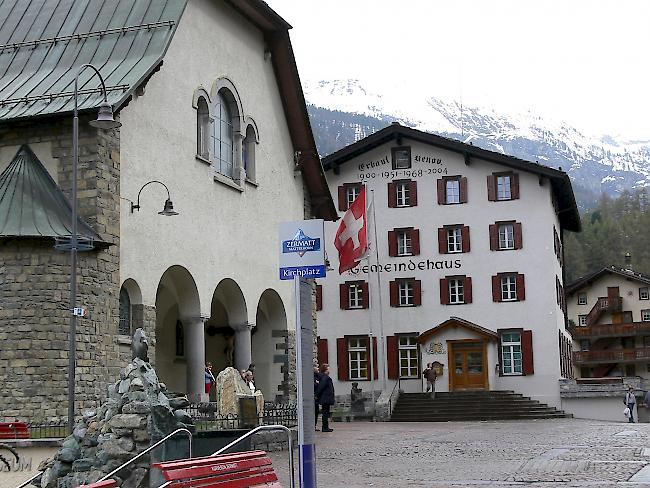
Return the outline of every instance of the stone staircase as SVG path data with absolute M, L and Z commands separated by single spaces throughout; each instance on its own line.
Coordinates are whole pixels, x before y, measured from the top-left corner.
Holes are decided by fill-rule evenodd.
M 435 399 L 431 399 L 430 394 L 420 393 L 401 393 L 392 412 L 391 421 L 398 422 L 430 422 L 484 420 L 533 419 L 566 418 L 572 416 L 554 408 L 511 391 L 464 391 L 460 392 L 437 392 Z

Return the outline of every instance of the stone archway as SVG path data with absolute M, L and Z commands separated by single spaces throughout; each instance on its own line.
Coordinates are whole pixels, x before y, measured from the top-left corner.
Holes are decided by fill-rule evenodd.
M 267 400 L 276 400 L 283 396 L 283 387 L 285 383 L 285 375 L 288 375 L 288 361 L 286 345 L 287 341 L 287 319 L 284 305 L 278 293 L 272 289 L 267 289 L 262 294 L 258 303 L 255 327 L 252 336 L 252 353 L 253 361 L 256 365 L 256 387 L 260 389 Z M 275 346 L 280 343 L 280 348 Z

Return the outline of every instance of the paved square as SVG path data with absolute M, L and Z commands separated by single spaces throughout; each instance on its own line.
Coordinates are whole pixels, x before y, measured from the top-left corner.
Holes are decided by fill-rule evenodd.
M 469 487 L 497 486 L 502 487 L 650 487 L 650 424 L 631 424 L 569 419 L 550 420 L 430 423 L 336 423 L 332 434 L 317 433 L 318 488 Z M 273 453 L 274 465 L 288 488 L 286 453 Z

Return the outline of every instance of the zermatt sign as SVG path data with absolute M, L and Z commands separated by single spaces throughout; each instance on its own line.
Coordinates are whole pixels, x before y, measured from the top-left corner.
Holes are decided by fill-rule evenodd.
M 280 223 L 279 230 L 280 254 L 279 258 L 280 264 L 280 280 L 288 280 L 296 277 L 315 278 L 324 277 L 326 273 L 325 264 L 324 249 L 322 245 L 324 232 L 324 221 L 319 219 Z

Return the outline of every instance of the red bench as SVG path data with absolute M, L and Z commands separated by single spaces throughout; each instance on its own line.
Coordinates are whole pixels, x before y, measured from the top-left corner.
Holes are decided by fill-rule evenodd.
M 30 434 L 28 426 L 25 422 L 0 422 L 0 439 L 25 439 L 30 438 Z
M 117 488 L 117 484 L 114 480 L 108 479 L 108 480 L 97 482 L 91 484 L 78 486 L 77 488 Z
M 212 488 L 250 488 L 254 487 L 277 488 L 282 488 L 274 471 L 271 460 L 264 451 L 257 450 L 233 454 L 227 454 L 153 464 L 152 467 L 160 469 L 165 480 L 172 483 L 164 485 L 168 488 L 189 488 L 193 487 Z

